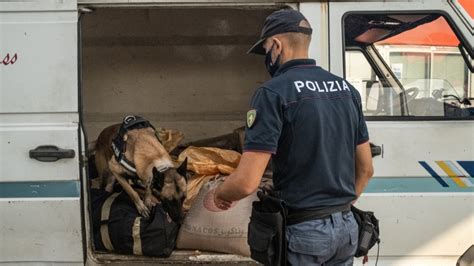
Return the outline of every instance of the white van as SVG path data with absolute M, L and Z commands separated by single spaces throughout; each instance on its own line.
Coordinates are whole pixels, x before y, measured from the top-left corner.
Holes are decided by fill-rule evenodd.
M 239 0 L 33 0 L 29 1 L 0 1 L 0 262 L 19 264 L 127 264 L 205 263 L 240 264 L 251 263 L 250 259 L 229 255 L 197 256 L 191 252 L 177 251 L 168 259 L 118 255 L 95 252 L 91 240 L 86 148 L 104 127 L 119 122 L 124 114 L 141 114 L 157 126 L 182 130 L 189 141 L 224 134 L 243 125 L 250 98 L 255 88 L 268 79 L 262 57 L 246 55 L 246 50 L 258 37 L 264 18 L 274 10 L 286 7 L 297 9 L 304 13 L 314 30 L 310 53 L 322 67 L 349 80 L 360 90 L 373 148 L 375 175 L 357 205 L 363 209 L 372 210 L 380 220 L 381 236 L 379 265 L 452 265 L 474 242 L 474 85 L 473 68 L 474 42 L 474 13 L 471 0 L 297 1 Z M 371 250 L 369 263 L 374 264 L 377 248 Z

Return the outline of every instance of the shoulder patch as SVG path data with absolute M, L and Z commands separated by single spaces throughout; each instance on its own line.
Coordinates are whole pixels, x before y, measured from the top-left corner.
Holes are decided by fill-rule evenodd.
M 252 127 L 256 119 L 257 114 L 257 110 L 256 109 L 252 109 L 247 112 L 247 127 L 250 128 Z

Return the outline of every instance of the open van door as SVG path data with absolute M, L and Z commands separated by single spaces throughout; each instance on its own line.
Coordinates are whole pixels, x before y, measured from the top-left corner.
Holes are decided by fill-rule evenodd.
M 78 120 L 77 21 L 77 1 L 1 1 L 0 6 L 0 236 L 0 262 L 27 263 L 63 263 L 68 265 L 83 264 L 84 259 L 81 215 L 80 192 Z
M 395 1 L 373 2 L 329 1 L 329 65 L 330 71 L 349 80 L 361 92 L 363 109 L 368 122 L 370 141 L 373 145 L 375 174 L 364 194 L 357 204 L 361 208 L 373 211 L 380 220 L 381 235 L 380 254 L 382 264 L 399 265 L 454 265 L 458 257 L 472 245 L 474 230 L 474 137 L 474 94 L 473 75 L 459 51 L 459 43 L 471 56 L 473 51 L 473 34 L 471 26 L 460 16 L 453 1 L 435 0 L 431 1 Z M 374 256 L 378 249 L 374 248 L 369 255 Z

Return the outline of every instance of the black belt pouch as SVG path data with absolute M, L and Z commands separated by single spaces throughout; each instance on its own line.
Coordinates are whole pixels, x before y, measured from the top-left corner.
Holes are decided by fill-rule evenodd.
M 248 242 L 251 252 L 251 258 L 265 265 L 286 265 L 286 259 L 287 247 L 285 235 L 286 219 L 286 210 L 282 200 L 278 198 L 259 191 L 257 195 L 261 201 L 254 201 L 248 229 Z

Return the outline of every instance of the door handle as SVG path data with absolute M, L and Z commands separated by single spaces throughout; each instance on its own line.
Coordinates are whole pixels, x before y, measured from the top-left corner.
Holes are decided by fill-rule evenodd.
M 372 143 L 370 143 L 370 145 L 372 156 L 373 157 L 382 155 L 382 151 L 383 151 L 382 147 L 374 144 Z
M 41 145 L 29 151 L 29 157 L 33 159 L 35 159 L 42 162 L 54 162 L 60 159 L 73 158 L 75 157 L 75 151 L 72 149 L 63 149 L 56 147 L 58 146 L 50 145 Z

